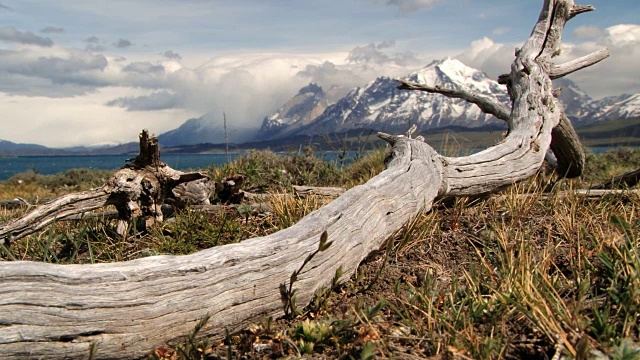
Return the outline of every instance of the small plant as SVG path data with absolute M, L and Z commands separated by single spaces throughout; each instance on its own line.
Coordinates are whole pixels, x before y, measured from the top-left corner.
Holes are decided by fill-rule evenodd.
M 336 271 L 332 279 L 330 286 L 319 291 L 314 297 L 309 307 L 309 311 L 312 313 L 317 314 L 325 307 L 331 295 L 331 292 L 335 290 L 339 286 L 339 282 L 343 275 L 343 270 L 341 265 Z
M 285 317 L 296 317 L 300 312 L 296 304 L 296 293 L 297 289 L 293 289 L 293 284 L 297 281 L 298 277 L 308 262 L 312 260 L 318 253 L 327 250 L 331 245 L 333 243 L 328 241 L 328 235 L 326 229 L 321 235 L 319 244 L 317 250 L 308 255 L 298 270 L 294 271 L 291 275 L 288 288 L 284 283 L 280 285 L 280 292 L 284 305 L 284 311 Z

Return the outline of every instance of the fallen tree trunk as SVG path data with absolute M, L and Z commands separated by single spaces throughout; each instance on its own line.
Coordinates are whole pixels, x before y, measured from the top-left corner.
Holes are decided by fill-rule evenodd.
M 461 158 L 442 157 L 426 143 L 405 137 L 380 134 L 382 138 L 393 144 L 393 157 L 384 171 L 363 185 L 352 188 L 330 204 L 306 216 L 298 224 L 269 236 L 205 250 L 186 256 L 156 256 L 122 263 L 64 266 L 26 262 L 8 262 L 0 264 L 0 352 L 6 359 L 27 358 L 63 359 L 87 357 L 91 348 L 96 349 L 94 358 L 115 359 L 143 357 L 153 349 L 187 334 L 199 320 L 208 314 L 211 318 L 199 334 L 218 337 L 245 327 L 260 317 L 282 315 L 285 302 L 279 288 L 293 286 L 299 304 L 307 304 L 316 291 L 328 285 L 339 266 L 344 270 L 343 278 L 352 274 L 362 260 L 418 213 L 429 210 L 437 197 L 473 195 L 491 192 L 535 174 L 541 165 L 551 141 L 551 131 L 560 122 L 561 110 L 553 94 L 549 74 L 552 55 L 560 49 L 560 38 L 566 21 L 578 12 L 572 0 L 546 0 L 539 19 L 529 39 L 518 53 L 509 76 L 509 91 L 514 104 L 509 116 L 510 133 L 503 142 L 482 152 Z M 317 249 L 321 235 L 325 230 L 332 245 L 309 261 L 299 274 L 294 285 L 288 284 L 291 274 L 299 269 L 309 254 Z M 575 355 L 571 342 L 562 338 L 557 340 Z

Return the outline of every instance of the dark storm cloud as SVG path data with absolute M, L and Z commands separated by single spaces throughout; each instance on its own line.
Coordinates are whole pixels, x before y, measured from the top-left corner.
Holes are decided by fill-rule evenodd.
M 133 45 L 133 43 L 129 40 L 120 38 L 117 42 L 113 43 L 113 47 L 114 46 L 121 49 L 123 48 L 127 48 Z
M 133 73 L 145 74 L 154 73 L 164 73 L 164 67 L 161 65 L 155 65 L 150 62 L 133 62 L 124 67 L 123 70 L 124 72 Z
M 92 43 L 90 43 L 85 46 L 85 50 L 89 52 L 103 52 L 108 49 L 107 48 L 101 45 L 96 44 Z
M 179 60 L 183 58 L 177 53 L 171 50 L 166 50 L 163 55 L 165 58 Z
M 43 33 L 63 33 L 65 32 L 64 28 L 58 27 L 48 26 L 46 27 L 41 29 L 40 32 Z
M 110 83 L 102 77 L 103 71 L 108 65 L 107 59 L 101 55 L 95 55 L 79 50 L 70 50 L 67 57 L 45 56 L 35 57 L 28 51 L 0 51 L 0 88 L 5 93 L 32 96 L 39 96 L 60 97 L 80 95 L 95 90 L 95 88 L 108 85 Z
M 36 35 L 31 32 L 25 31 L 26 32 L 20 31 L 13 27 L 2 27 L 0 30 L 0 40 L 3 41 L 18 43 L 28 45 L 36 45 L 46 47 L 50 47 L 53 45 L 53 41 L 49 38 L 41 37 Z
M 107 106 L 126 108 L 129 111 L 150 111 L 170 109 L 180 107 L 179 100 L 175 94 L 165 91 L 161 91 L 146 96 L 130 97 L 123 97 L 112 100 L 106 103 Z

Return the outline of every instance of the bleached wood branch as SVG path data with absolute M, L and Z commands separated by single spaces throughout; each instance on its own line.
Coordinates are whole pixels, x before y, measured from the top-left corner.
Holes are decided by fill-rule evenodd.
M 596 64 L 604 60 L 610 56 L 610 51 L 606 48 L 604 48 L 595 52 L 562 64 L 556 65 L 551 65 L 550 78 L 553 80 L 560 78 L 572 73 Z M 498 77 L 498 84 L 507 85 L 511 74 L 503 74 Z
M 566 63 L 552 66 L 550 76 L 552 80 L 563 77 L 567 75 L 577 71 L 596 64 L 604 60 L 610 56 L 610 51 L 605 48 L 574 60 L 570 61 Z
M 57 197 L 50 197 L 39 199 L 25 199 L 18 197 L 11 200 L 4 200 L 0 201 L 0 209 L 7 209 L 9 210 L 24 207 L 30 207 L 35 205 L 47 203 L 56 198 Z
M 11 223 L 0 226 L 0 239 L 4 239 L 6 245 L 11 241 L 20 238 L 37 231 L 54 222 L 58 219 L 68 217 L 79 213 L 92 211 L 101 208 L 107 204 L 110 195 L 105 189 L 101 188 L 93 190 L 79 193 L 65 195 L 54 199 L 46 204 L 40 206 L 34 211 Z
M 566 115 L 562 112 L 559 124 L 552 130 L 552 140 L 550 148 L 553 152 L 557 160 L 556 170 L 559 176 L 569 178 L 573 178 L 581 175 L 584 168 L 586 156 L 578 136 Z M 439 86 L 432 86 L 411 82 L 404 80 L 398 80 L 401 84 L 397 89 L 406 90 L 416 90 L 440 94 L 448 97 L 463 99 L 471 103 L 475 104 L 485 113 L 493 115 L 497 118 L 503 120 L 508 121 L 510 116 L 509 110 L 503 105 L 486 96 L 482 95 L 462 89 L 452 89 Z M 554 97 L 557 97 L 554 92 Z
M 564 111 L 562 111 L 559 124 L 552 131 L 552 140 L 550 148 L 556 158 L 557 162 L 555 170 L 558 176 L 565 178 L 572 178 L 579 177 L 584 171 L 586 160 L 586 155 L 584 149 L 574 128 Z
M 437 93 L 452 98 L 456 98 L 463 99 L 476 105 L 485 113 L 493 115 L 499 119 L 506 121 L 509 119 L 510 113 L 509 109 L 503 105 L 486 96 L 474 92 L 470 92 L 463 89 L 453 89 L 440 86 L 431 86 L 424 84 L 420 84 L 401 79 L 397 79 L 401 84 L 396 88 L 403 90 L 413 90 L 424 91 L 430 93 Z
M 328 205 L 312 213 L 293 226 L 269 236 L 209 249 L 185 256 L 157 256 L 121 263 L 65 266 L 27 262 L 5 262 L 0 265 L 0 352 L 5 359 L 34 358 L 63 359 L 88 357 L 90 347 L 96 349 L 95 359 L 118 359 L 143 357 L 153 349 L 188 333 L 197 321 L 208 314 L 211 319 L 199 333 L 203 336 L 223 337 L 226 332 L 241 329 L 261 317 L 282 315 L 283 303 L 279 288 L 288 284 L 291 275 L 318 246 L 320 236 L 325 230 L 333 245 L 310 260 L 293 284 L 299 304 L 307 304 L 317 290 L 329 285 L 336 270 L 341 266 L 346 277 L 353 274 L 359 263 L 411 218 L 430 208 L 437 197 L 488 193 L 536 174 L 551 143 L 551 131 L 560 121 L 561 109 L 553 95 L 549 72 L 550 53 L 555 53 L 560 47 L 560 34 L 573 6 L 573 0 L 546 0 L 538 21 L 512 66 L 510 89 L 513 106 L 509 120 L 510 132 L 503 142 L 484 151 L 462 158 L 443 157 L 425 143 L 400 136 L 380 135 L 393 144 L 393 157 L 384 171 L 363 185 L 352 188 Z M 574 357 L 576 352 L 568 338 L 559 340 Z
M 580 14 L 588 12 L 596 10 L 594 9 L 596 8 L 590 5 L 576 5 L 574 4 L 570 11 L 569 18 L 570 19 L 571 19 Z

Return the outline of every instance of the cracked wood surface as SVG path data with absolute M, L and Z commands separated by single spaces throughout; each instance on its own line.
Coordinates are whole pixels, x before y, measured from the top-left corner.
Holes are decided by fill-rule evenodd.
M 189 333 L 197 321 L 208 314 L 212 317 L 200 333 L 204 336 L 224 337 L 225 330 L 236 331 L 264 316 L 281 316 L 283 306 L 279 288 L 317 247 L 322 232 L 326 230 L 333 245 L 312 259 L 300 274 L 295 285 L 299 304 L 306 304 L 317 290 L 328 285 L 337 268 L 342 266 L 345 277 L 353 274 L 358 264 L 410 219 L 430 207 L 437 197 L 488 193 L 533 175 L 539 168 L 550 145 L 552 129 L 560 122 L 561 110 L 553 95 L 549 71 L 552 54 L 557 53 L 564 24 L 576 11 L 572 0 L 546 0 L 538 21 L 529 39 L 519 52 L 508 79 L 514 107 L 508 120 L 511 131 L 503 142 L 482 152 L 461 158 L 442 157 L 425 143 L 404 137 L 379 134 L 393 145 L 393 157 L 384 171 L 363 185 L 352 188 L 330 204 L 312 213 L 293 226 L 269 236 L 205 250 L 186 256 L 157 256 L 121 263 L 65 266 L 27 262 L 7 262 L 0 264 L 0 353 L 7 359 L 28 358 L 42 359 L 87 358 L 92 344 L 97 351 L 94 358 L 115 359 L 143 357 L 154 349 Z M 571 343 L 561 337 L 560 342 L 572 352 Z

